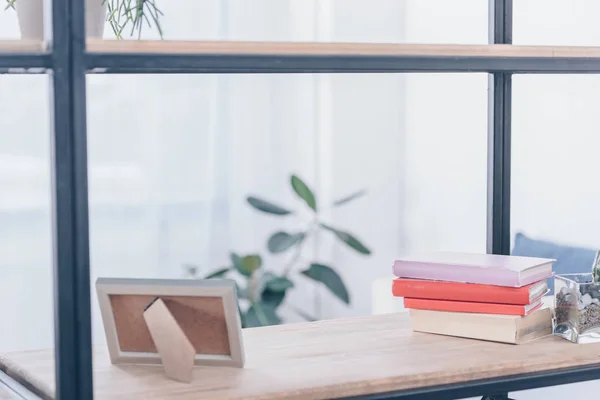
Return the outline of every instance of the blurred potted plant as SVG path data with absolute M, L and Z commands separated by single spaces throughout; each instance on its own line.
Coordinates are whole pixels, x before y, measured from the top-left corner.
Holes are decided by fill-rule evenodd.
M 125 32 L 129 31 L 131 37 L 135 34 L 140 38 L 145 23 L 150 27 L 155 26 L 162 38 L 163 34 L 159 19 L 163 14 L 157 6 L 154 0 L 85 0 L 85 16 L 86 36 L 93 38 L 103 38 L 105 21 L 108 21 L 116 37 L 121 40 Z M 14 8 L 17 13 L 22 39 L 37 40 L 44 40 L 44 13 L 43 0 L 7 0 L 6 9 Z
M 322 220 L 318 212 L 319 208 L 314 192 L 296 175 L 292 175 L 290 181 L 293 191 L 305 204 L 311 212 L 311 219 L 304 229 L 294 232 L 277 231 L 270 235 L 266 247 L 271 254 L 278 255 L 288 254 L 289 258 L 280 271 L 267 270 L 263 264 L 263 259 L 260 254 L 239 255 L 235 253 L 230 254 L 230 265 L 214 271 L 202 278 L 209 279 L 230 277 L 238 282 L 238 296 L 241 302 L 246 303 L 247 307 L 239 307 L 243 327 L 249 327 L 280 324 L 282 320 L 279 310 L 289 290 L 297 285 L 296 277 L 301 276 L 323 286 L 344 303 L 351 304 L 350 295 L 341 277 L 333 267 L 312 259 L 312 255 L 305 255 L 303 251 L 306 240 L 321 231 L 331 234 L 342 243 L 361 255 L 370 255 L 371 251 L 354 235 L 346 231 L 332 226 Z M 256 210 L 276 217 L 288 217 L 296 212 L 255 196 L 248 196 L 246 202 Z M 333 202 L 332 207 L 342 206 L 364 195 L 365 191 L 361 190 Z M 315 320 L 315 317 L 298 308 L 290 306 L 298 315 L 307 320 Z M 186 266 L 187 274 L 194 278 L 198 278 L 198 268 L 194 266 Z

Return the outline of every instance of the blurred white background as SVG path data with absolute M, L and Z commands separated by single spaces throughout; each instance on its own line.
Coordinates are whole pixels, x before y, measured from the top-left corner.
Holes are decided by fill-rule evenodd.
M 266 238 L 277 229 L 300 227 L 302 220 L 276 218 L 254 212 L 243 199 L 251 193 L 300 210 L 302 206 L 289 187 L 289 174 L 297 173 L 314 189 L 321 205 L 361 188 L 369 190 L 365 197 L 323 215 L 331 224 L 354 233 L 374 251 L 371 257 L 360 256 L 325 235 L 312 249 L 317 258 L 339 269 L 353 300 L 348 308 L 324 290 L 318 290 L 319 306 L 314 305 L 316 287 L 307 281 L 287 300 L 306 311 L 318 313 L 324 318 L 371 313 L 371 281 L 389 275 L 392 261 L 405 252 L 429 249 L 485 252 L 487 125 L 487 74 L 352 74 L 348 75 L 88 76 L 88 106 L 91 254 L 93 276 L 182 277 L 182 264 L 197 264 L 205 272 L 225 265 L 229 251 L 265 253 Z M 512 230 L 569 244 L 597 247 L 600 218 L 596 205 L 600 190 L 597 181 L 598 116 L 600 76 L 524 75 L 513 79 L 513 149 Z M 52 346 L 51 228 L 50 224 L 49 93 L 47 76 L 0 76 L 0 276 L 2 328 L 0 332 L 0 351 Z M 165 14 L 163 25 L 167 39 L 443 43 L 488 43 L 487 2 L 479 0 L 181 0 L 158 3 Z M 600 45 L 600 3 L 594 1 L 523 0 L 514 3 L 514 44 Z M 0 13 L 0 38 L 19 38 L 16 16 L 11 10 Z M 105 341 L 93 295 L 95 342 Z M 285 258 L 266 258 L 267 268 L 281 269 Z M 104 37 L 114 37 L 108 25 Z

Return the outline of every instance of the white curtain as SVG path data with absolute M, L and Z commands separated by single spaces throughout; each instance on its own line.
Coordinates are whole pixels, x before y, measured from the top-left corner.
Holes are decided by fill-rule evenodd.
M 287 256 L 267 256 L 266 241 L 274 231 L 303 229 L 310 214 L 290 188 L 290 174 L 298 174 L 315 192 L 325 220 L 355 234 L 374 251 L 371 257 L 360 256 L 325 233 L 309 243 L 303 261 L 316 260 L 333 266 L 341 273 L 353 301 L 349 307 L 305 278 L 295 277 L 297 284 L 288 303 L 321 318 L 370 313 L 370 281 L 389 272 L 390 262 L 402 248 L 403 125 L 404 77 L 399 75 L 296 75 L 93 75 L 88 77 L 88 126 L 91 258 L 93 279 L 99 276 L 155 277 L 183 277 L 185 264 L 198 265 L 201 275 L 227 264 L 229 251 L 263 254 L 265 267 L 274 271 L 281 270 Z M 14 301 L 1 306 L 0 311 L 16 328 L 0 332 L 0 350 L 52 346 L 52 320 L 48 84 L 44 76 L 0 76 L 0 222 L 0 286 Z M 403 35 L 403 3 L 392 0 L 365 1 L 245 0 L 182 1 L 161 4 L 167 39 L 401 42 Z M 255 195 L 299 211 L 298 217 L 280 218 L 258 213 L 244 201 L 247 195 Z M 18 37 L 18 26 L 13 13 L 0 14 L 0 38 Z M 368 195 L 336 210 L 326 206 L 335 199 L 365 187 Z M 96 301 L 92 295 L 95 342 L 104 342 Z M 113 37 L 107 25 L 105 37 Z M 289 321 L 299 320 L 289 313 Z

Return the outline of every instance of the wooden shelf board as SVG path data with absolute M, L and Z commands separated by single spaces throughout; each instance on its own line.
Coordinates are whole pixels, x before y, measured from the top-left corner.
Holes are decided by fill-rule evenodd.
M 132 398 L 169 398 L 202 400 L 295 399 L 326 399 L 416 388 L 518 374 L 540 372 L 599 363 L 600 344 L 575 345 L 554 335 L 521 345 L 511 345 L 412 332 L 408 313 L 393 314 L 246 329 L 243 336 L 247 355 L 245 368 L 195 367 L 192 384 L 183 384 L 167 379 L 161 366 L 111 365 L 105 347 L 97 347 L 94 352 L 95 399 Z M 0 367 L 15 379 L 26 382 L 44 396 L 51 398 L 54 392 L 54 350 L 41 350 L 0 355 Z
M 461 45 L 427 44 L 337 43 L 311 42 L 249 42 L 227 41 L 168 41 L 107 40 L 87 39 L 87 51 L 95 53 L 148 54 L 197 54 L 300 55 L 316 55 L 349 56 L 361 55 L 380 56 L 437 56 L 460 57 L 509 57 L 526 58 L 530 57 L 553 58 L 557 57 L 576 58 L 600 58 L 600 47 L 566 46 L 531 46 L 509 45 Z M 34 53 L 46 51 L 47 47 L 44 42 L 29 40 L 0 40 L 0 53 Z
M 460 57 L 510 57 L 525 58 L 532 57 L 553 58 L 557 57 L 576 58 L 600 58 L 600 47 L 564 46 L 480 45 L 411 44 L 353 43 L 295 42 L 250 42 L 228 41 L 171 41 L 107 40 L 87 39 L 87 51 L 95 53 L 148 54 L 181 54 L 292 55 L 316 55 L 349 56 L 361 55 L 380 56 L 437 56 Z M 44 42 L 29 40 L 0 40 L 0 53 L 34 53 L 46 51 L 47 47 Z
M 600 58 L 600 47 L 558 46 L 479 45 L 410 44 L 333 43 L 313 42 L 245 42 L 223 41 L 173 41 L 97 40 L 89 39 L 87 43 L 88 52 L 147 54 L 215 54 L 282 55 L 330 55 L 413 56 L 489 57 L 565 57 Z
M 0 53 L 37 53 L 42 52 L 46 50 L 46 46 L 44 42 L 40 41 L 30 40 L 0 40 Z

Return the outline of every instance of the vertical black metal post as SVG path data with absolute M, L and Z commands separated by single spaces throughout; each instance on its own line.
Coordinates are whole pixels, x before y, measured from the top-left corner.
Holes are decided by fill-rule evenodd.
M 512 76 L 508 73 L 494 73 L 489 76 L 488 93 L 488 148 L 487 209 L 487 252 L 494 254 L 510 254 L 510 208 L 511 136 Z M 512 0 L 489 0 L 489 18 L 490 44 L 512 44 Z M 508 392 L 485 396 L 481 400 L 492 399 L 508 399 Z
M 488 171 L 487 252 L 495 254 L 510 254 L 510 213 L 511 161 L 511 110 L 512 76 L 508 73 L 494 73 L 490 75 L 489 92 L 488 137 Z M 512 44 L 512 0 L 490 0 L 489 6 L 490 16 L 490 42 L 497 44 Z
M 56 389 L 56 398 L 63 400 L 87 400 L 93 398 L 90 298 L 90 269 L 89 254 L 86 113 L 86 83 L 84 57 L 85 43 L 84 0 L 52 0 L 52 18 L 46 20 L 51 26 L 52 53 L 53 73 L 51 77 L 53 117 L 52 147 L 53 219 L 55 323 Z

